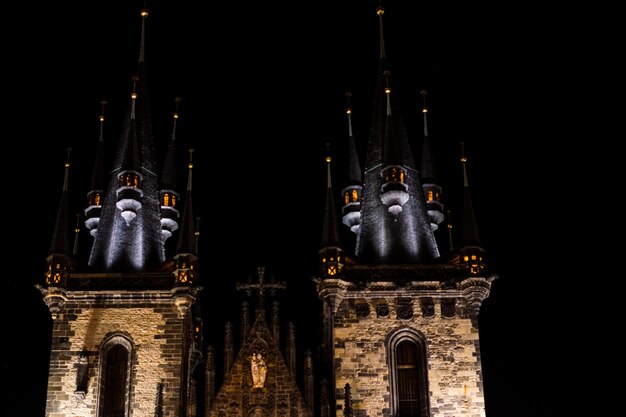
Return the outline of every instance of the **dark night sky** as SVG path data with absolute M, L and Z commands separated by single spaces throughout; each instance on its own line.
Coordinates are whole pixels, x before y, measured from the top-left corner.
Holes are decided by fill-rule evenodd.
M 267 264 L 277 279 L 286 281 L 293 295 L 283 300 L 286 309 L 314 308 L 314 288 L 311 282 L 319 242 L 324 186 L 323 144 L 330 142 L 337 154 L 347 134 L 344 92 L 352 91 L 356 140 L 364 149 L 378 58 L 377 0 L 344 0 L 340 2 L 253 2 L 244 6 L 229 1 L 197 7 L 196 2 L 163 0 L 148 6 L 146 61 L 154 131 L 159 147 L 169 138 L 175 96 L 182 96 L 177 134 L 183 169 L 185 148 L 194 147 L 194 194 L 196 214 L 201 217 L 201 256 L 206 256 L 201 273 L 208 296 L 224 291 L 231 297 L 235 282 L 246 279 L 258 264 Z M 566 267 L 554 258 L 572 245 L 571 234 L 557 216 L 569 207 L 568 173 L 575 165 L 568 157 L 566 119 L 560 106 L 569 87 L 560 77 L 569 48 L 550 48 L 562 39 L 527 37 L 529 25 L 536 36 L 547 28 L 551 18 L 525 9 L 497 10 L 472 3 L 459 5 L 392 1 L 386 2 L 385 36 L 393 86 L 402 101 L 407 129 L 419 139 L 421 125 L 421 89 L 429 90 L 429 129 L 438 149 L 446 207 L 460 214 L 461 176 L 458 144 L 465 141 L 470 181 L 478 225 L 492 272 L 499 275 L 480 315 L 481 341 L 487 417 L 556 416 L 563 399 L 552 388 L 568 380 L 562 345 L 570 326 L 562 316 L 565 300 L 561 293 Z M 1 392 L 0 415 L 36 417 L 44 413 L 51 319 L 34 284 L 42 278 L 62 183 L 65 148 L 72 146 L 70 188 L 81 212 L 99 128 L 100 99 L 108 99 L 105 140 L 115 143 L 136 66 L 139 38 L 138 1 L 92 1 L 80 6 L 47 2 L 14 15 L 25 23 L 12 36 L 8 51 L 16 58 L 8 90 L 16 96 L 8 123 L 17 129 L 5 138 L 16 171 L 4 178 L 19 197 L 10 204 L 28 207 L 28 217 L 8 221 L 9 234 L 18 236 L 7 257 L 3 276 L 5 336 L 0 361 Z M 224 318 L 205 324 L 221 338 Z

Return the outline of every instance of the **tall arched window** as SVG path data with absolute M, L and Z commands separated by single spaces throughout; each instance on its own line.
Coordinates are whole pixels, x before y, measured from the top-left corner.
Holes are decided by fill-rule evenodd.
M 428 377 L 427 361 L 424 337 L 418 332 L 411 329 L 404 329 L 392 334 L 388 341 L 388 345 L 391 397 L 391 408 L 393 417 L 430 417 L 429 404 Z
M 130 378 L 132 345 L 128 339 L 122 336 L 114 336 L 105 342 L 101 349 L 99 408 L 99 417 L 126 417 L 129 415 L 130 391 Z

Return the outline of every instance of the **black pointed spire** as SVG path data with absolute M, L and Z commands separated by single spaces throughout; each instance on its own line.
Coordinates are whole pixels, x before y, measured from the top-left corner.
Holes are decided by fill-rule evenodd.
M 107 179 L 106 154 L 106 149 L 104 139 L 104 129 L 106 100 L 101 100 L 101 113 L 99 117 L 100 128 L 95 160 L 90 183 L 90 188 L 87 194 L 87 206 L 84 211 L 85 215 L 85 227 L 89 230 L 91 235 L 95 236 L 97 232 L 97 228 L 100 220 Z
M 181 224 L 178 243 L 174 258 L 175 268 L 174 272 L 176 285 L 183 285 L 187 286 L 196 284 L 197 264 L 196 244 L 195 221 L 193 214 L 192 189 L 193 149 L 189 149 L 188 179 L 185 203 Z
M 178 221 L 179 213 L 177 207 L 179 199 L 179 195 L 176 191 L 177 187 L 176 180 L 176 129 L 179 116 L 178 112 L 181 98 L 177 96 L 175 100 L 176 107 L 173 116 L 173 124 L 171 137 L 167 148 L 161 176 L 161 182 L 159 194 L 160 199 L 162 232 L 163 240 L 165 241 L 179 228 Z
M 443 205 L 441 201 L 442 188 L 439 184 L 434 159 L 431 140 L 428 130 L 427 117 L 428 110 L 426 104 L 427 91 L 422 90 L 421 94 L 423 98 L 423 105 L 422 109 L 424 130 L 422 148 L 420 168 L 420 176 L 427 206 L 428 213 L 432 230 L 436 231 L 445 217 L 443 211 Z
M 369 134 L 363 183 L 363 195 L 361 203 L 361 222 L 357 238 L 356 255 L 363 263 L 416 263 L 433 261 L 439 257 L 439 250 L 431 228 L 419 175 L 415 165 L 405 127 L 398 106 L 396 95 L 392 93 L 391 73 L 388 68 L 384 47 L 381 47 L 381 58 Z M 382 18 L 384 11 L 381 5 L 377 10 L 381 34 L 382 45 Z
M 155 151 L 147 85 L 145 73 L 144 52 L 147 11 L 144 7 L 141 12 L 142 35 L 137 72 L 133 79 L 131 96 L 128 109 L 109 176 L 97 233 L 94 240 L 89 261 L 91 267 L 108 272 L 137 271 L 156 268 L 164 262 L 165 254 L 162 232 L 160 206 L 151 202 L 159 200 Z
M 56 221 L 49 251 L 50 254 L 56 254 L 69 255 L 69 222 L 68 199 L 68 192 L 69 172 L 70 164 L 69 160 L 71 151 L 71 148 L 67 148 L 67 158 L 65 164 L 64 178 L 61 197 L 57 214 Z
M 327 175 L 326 200 L 322 233 L 320 254 L 320 270 L 323 277 L 332 277 L 339 274 L 342 274 L 345 261 L 339 234 L 338 225 L 339 225 L 335 205 L 331 177 L 331 158 L 329 150 L 331 145 L 327 144 L 327 154 L 325 158 Z
M 467 159 L 464 149 L 464 143 L 461 143 L 462 153 L 461 159 L 463 171 L 463 173 L 464 207 L 463 205 L 462 239 L 461 246 L 480 246 L 480 239 L 471 197 L 468 181 L 466 165 Z
M 484 261 L 484 250 L 481 246 L 479 234 L 469 188 L 466 165 L 467 161 L 464 148 L 464 143 L 461 143 L 461 159 L 463 171 L 463 188 L 464 192 L 462 228 L 462 233 L 460 249 L 461 264 L 466 268 L 471 276 L 481 275 L 486 268 Z
M 64 286 L 70 264 L 69 241 L 70 226 L 69 224 L 68 189 L 71 148 L 67 148 L 67 158 L 65 164 L 64 178 L 61 196 L 50 246 L 47 259 L 48 269 L 45 275 L 46 278 L 45 283 L 49 286 Z
M 195 222 L 196 220 L 193 214 L 192 193 L 193 154 L 194 150 L 189 148 L 188 177 L 184 207 L 181 224 L 181 228 L 177 248 L 177 253 L 190 253 L 195 254 L 195 250 L 196 246 L 195 241 L 196 237 L 195 230 Z
M 346 112 L 348 120 L 348 130 L 347 153 L 348 162 L 347 185 L 342 191 L 344 203 L 342 210 L 342 221 L 353 233 L 357 234 L 360 226 L 361 214 L 361 198 L 363 182 L 362 177 L 362 173 L 357 150 L 352 128 L 352 109 L 350 103 L 350 98 L 352 95 L 349 91 L 346 95 L 348 101 Z

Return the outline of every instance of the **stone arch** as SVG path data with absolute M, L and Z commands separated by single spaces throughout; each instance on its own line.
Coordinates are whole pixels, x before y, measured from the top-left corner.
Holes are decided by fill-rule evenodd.
M 404 415 L 414 417 L 430 417 L 429 399 L 427 345 L 425 336 L 420 332 L 411 328 L 402 328 L 394 331 L 389 334 L 386 341 L 390 388 L 390 401 L 391 415 Z
M 115 414 L 118 415 L 129 416 L 130 414 L 132 367 L 134 350 L 134 345 L 131 339 L 126 335 L 119 333 L 115 333 L 107 336 L 103 341 L 100 348 L 98 409 L 98 416 L 103 416 Z

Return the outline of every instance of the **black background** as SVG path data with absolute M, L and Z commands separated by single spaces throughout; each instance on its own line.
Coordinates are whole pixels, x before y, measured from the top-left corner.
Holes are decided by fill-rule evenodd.
M 409 134 L 418 142 L 421 134 L 421 89 L 429 90 L 429 128 L 437 150 L 446 208 L 452 210 L 453 224 L 461 209 L 460 141 L 465 143 L 470 183 L 477 220 L 491 272 L 499 275 L 479 317 L 487 417 L 554 416 L 575 397 L 582 407 L 581 386 L 570 378 L 573 351 L 580 349 L 580 334 L 590 328 L 575 329 L 572 303 L 585 303 L 571 294 L 574 274 L 582 274 L 597 245 L 587 235 L 596 223 L 585 194 L 594 175 L 585 153 L 594 138 L 584 121 L 592 116 L 583 104 L 593 94 L 594 80 L 581 80 L 580 64 L 591 60 L 577 29 L 559 14 L 527 4 L 491 6 L 389 1 L 385 5 L 385 38 L 394 92 L 400 97 Z M 301 346 L 313 348 L 314 333 L 307 327 L 318 306 L 312 281 L 321 231 L 325 178 L 323 158 L 327 141 L 336 157 L 336 185 L 340 188 L 341 151 L 347 135 L 344 92 L 351 90 L 355 136 L 363 155 L 379 54 L 376 0 L 334 2 L 273 2 L 202 4 L 189 1 L 148 2 L 146 62 L 155 138 L 161 150 L 170 136 L 175 96 L 182 96 L 177 134 L 181 164 L 180 184 L 186 183 L 185 150 L 194 147 L 194 210 L 201 219 L 201 278 L 205 296 L 207 342 L 220 344 L 225 320 L 234 320 L 242 295 L 234 293 L 235 282 L 247 280 L 261 264 L 278 280 L 288 282 L 289 296 L 279 296 L 286 318 L 293 318 Z M 105 140 L 115 144 L 136 67 L 140 34 L 139 1 L 93 1 L 78 5 L 47 2 L 5 14 L 5 20 L 14 20 L 14 29 L 6 35 L 8 110 L 5 114 L 3 223 L 8 241 L 4 257 L 2 318 L 4 325 L 0 373 L 3 386 L 0 410 L 3 416 L 40 416 L 44 414 L 51 319 L 34 284 L 41 281 L 61 189 L 67 147 L 72 147 L 70 189 L 76 212 L 82 211 L 99 129 L 100 100 L 107 98 Z M 214 300 L 227 300 L 226 308 Z M 571 387 L 563 393 L 555 387 Z

